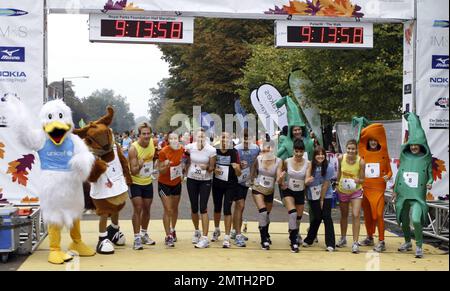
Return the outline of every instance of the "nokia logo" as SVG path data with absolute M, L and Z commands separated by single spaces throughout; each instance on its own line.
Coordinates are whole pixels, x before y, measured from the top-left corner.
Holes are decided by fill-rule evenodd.
M 25 72 L 21 71 L 22 72 L 16 71 L 0 71 L 0 77 L 13 78 L 18 78 L 22 77 L 26 78 L 27 77 Z

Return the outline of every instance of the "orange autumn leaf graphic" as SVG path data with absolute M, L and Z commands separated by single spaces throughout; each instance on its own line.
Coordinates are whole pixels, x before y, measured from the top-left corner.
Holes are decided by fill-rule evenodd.
M 289 14 L 303 14 L 303 13 L 308 7 L 309 6 L 305 3 L 304 3 L 297 1 L 290 1 L 290 6 L 287 6 L 283 5 L 283 10 L 284 10 Z
M 11 174 L 12 178 L 12 181 L 24 186 L 27 186 L 28 177 L 26 176 L 30 173 L 26 170 L 31 170 L 34 162 L 35 158 L 33 154 L 27 154 L 16 160 L 8 163 L 8 168 L 7 173 Z
M 278 14 L 301 15 L 319 16 L 340 17 L 350 17 L 361 18 L 365 15 L 361 11 L 361 7 L 357 5 L 353 5 L 350 0 L 307 0 L 301 1 L 295 0 L 293 1 L 289 1 L 289 5 L 284 5 L 281 9 L 277 6 L 275 6 L 275 9 L 270 9 L 264 12 L 266 14 Z
M 442 172 L 446 172 L 447 171 L 446 168 L 445 163 L 444 161 L 433 157 L 432 160 L 432 166 L 433 180 L 436 181 L 438 180 L 436 179 L 442 179 Z
M 16 182 L 21 185 L 26 186 L 27 184 L 28 178 L 25 176 L 29 173 L 25 171 L 26 172 L 17 172 L 12 174 L 12 178 L 13 182 Z

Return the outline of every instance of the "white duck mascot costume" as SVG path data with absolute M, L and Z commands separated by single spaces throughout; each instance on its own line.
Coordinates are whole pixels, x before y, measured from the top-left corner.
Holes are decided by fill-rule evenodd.
M 61 230 L 64 226 L 70 229 L 70 234 L 72 241 L 68 249 L 75 252 L 80 256 L 94 256 L 96 252 L 81 241 L 80 220 L 84 207 L 84 200 L 82 184 L 89 175 L 95 159 L 93 155 L 83 141 L 77 136 L 72 133 L 74 127 L 71 109 L 61 100 L 48 101 L 42 108 L 39 114 L 40 128 L 32 124 L 27 115 L 27 109 L 17 98 L 11 97 L 7 99 L 1 98 L 7 109 L 8 115 L 15 118 L 8 118 L 8 124 L 16 134 L 20 143 L 25 147 L 38 153 L 41 165 L 40 184 L 40 193 L 41 209 L 44 221 L 48 226 L 50 249 L 48 261 L 54 264 L 62 264 L 73 259 L 72 255 L 61 250 Z

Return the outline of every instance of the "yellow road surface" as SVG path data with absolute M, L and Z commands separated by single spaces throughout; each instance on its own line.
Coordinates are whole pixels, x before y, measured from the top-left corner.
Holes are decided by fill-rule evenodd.
M 40 246 L 22 265 L 18 270 L 171 270 L 265 270 L 269 271 L 274 270 L 399 270 L 449 270 L 449 256 L 442 251 L 429 245 L 424 245 L 424 259 L 414 259 L 414 250 L 408 253 L 399 253 L 397 249 L 404 239 L 386 231 L 386 241 L 387 251 L 381 254 L 373 252 L 371 247 L 361 247 L 361 254 L 351 254 L 350 249 L 350 244 L 345 248 L 332 253 L 326 252 L 324 245 L 323 224 L 319 231 L 319 243 L 309 248 L 301 248 L 299 253 L 290 253 L 287 229 L 287 223 L 270 223 L 270 229 L 271 237 L 273 244 L 268 252 L 260 249 L 257 222 L 249 222 L 247 235 L 249 239 L 245 248 L 239 248 L 234 245 L 229 249 L 222 249 L 222 241 L 224 233 L 222 224 L 222 234 L 218 242 L 211 243 L 208 249 L 195 249 L 191 242 L 193 228 L 191 220 L 180 220 L 177 225 L 178 242 L 174 248 L 167 248 L 164 244 L 164 232 L 161 220 L 150 221 L 150 236 L 157 242 L 155 246 L 145 246 L 144 250 L 139 251 L 131 250 L 133 236 L 131 221 L 121 221 L 121 229 L 127 237 L 127 244 L 123 247 L 116 247 L 116 253 L 112 255 L 96 255 L 92 257 L 77 257 L 72 261 L 63 265 L 53 265 L 47 262 L 49 247 L 47 238 Z M 98 237 L 98 223 L 94 221 L 82 221 L 83 240 L 95 249 Z M 62 246 L 64 250 L 70 242 L 69 235 L 65 230 L 62 236 Z M 301 224 L 301 232 L 304 238 L 308 224 Z M 339 239 L 339 225 L 335 224 L 336 239 Z M 365 237 L 364 225 L 361 225 L 361 239 Z M 351 225 L 349 225 L 349 235 L 351 232 Z M 212 234 L 213 227 L 209 227 Z M 351 235 L 347 240 L 351 242 Z

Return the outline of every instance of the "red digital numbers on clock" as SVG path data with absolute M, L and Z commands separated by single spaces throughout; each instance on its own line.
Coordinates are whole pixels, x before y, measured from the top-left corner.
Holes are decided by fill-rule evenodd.
M 107 20 L 101 20 L 100 35 L 104 37 L 118 37 L 141 38 L 151 38 L 174 39 L 183 39 L 183 22 L 167 21 L 147 21 L 125 20 Z
M 346 44 L 364 44 L 364 27 L 336 27 L 332 26 L 328 27 L 322 26 L 287 26 L 287 43 L 313 43 L 324 44 L 328 43 L 333 44 L 337 44 L 341 43 Z

